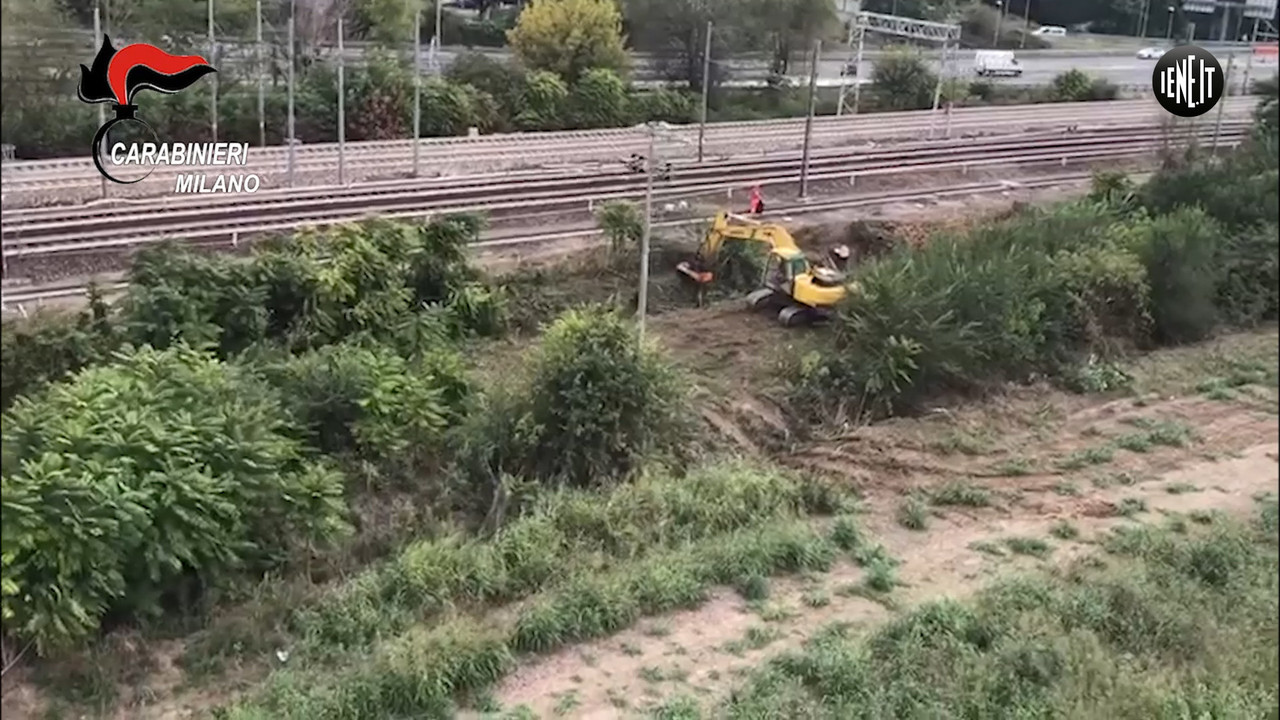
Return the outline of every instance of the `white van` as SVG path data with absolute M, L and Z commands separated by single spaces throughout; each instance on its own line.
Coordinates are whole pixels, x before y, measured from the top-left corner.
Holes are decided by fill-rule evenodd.
M 1059 26 L 1041 26 L 1031 33 L 1034 35 L 1039 36 L 1065 36 L 1067 32 L 1066 28 Z
M 981 50 L 976 52 L 974 70 L 979 77 L 1004 76 L 1020 77 L 1023 70 L 1012 51 L 990 50 Z

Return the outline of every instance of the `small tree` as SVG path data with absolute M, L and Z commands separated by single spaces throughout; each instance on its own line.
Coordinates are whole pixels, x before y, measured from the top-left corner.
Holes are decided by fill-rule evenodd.
M 873 71 L 872 86 L 876 96 L 885 107 L 896 110 L 924 109 L 930 106 L 937 83 L 937 76 L 929 68 L 919 53 L 904 47 L 891 49 L 888 54 L 876 63 Z
M 624 201 L 612 201 L 602 205 L 596 214 L 598 226 L 609 240 L 611 254 L 615 255 L 639 242 L 643 232 L 644 220 L 636 204 Z
M 628 111 L 628 98 L 626 84 L 614 71 L 601 68 L 594 68 L 587 71 L 573 86 L 569 100 L 569 117 L 572 128 L 596 128 L 617 127 L 625 125 Z
M 622 33 L 622 19 L 617 5 L 611 0 L 555 0 L 535 3 L 522 12 L 515 28 L 508 32 L 508 40 L 517 58 L 529 69 L 552 71 L 572 84 L 589 69 L 602 68 L 622 73 L 629 64 Z
M 552 72 L 538 71 L 530 75 L 525 86 L 520 105 L 521 109 L 515 120 L 517 127 L 524 130 L 546 130 L 558 128 L 561 124 L 569 93 L 568 87 L 560 77 Z

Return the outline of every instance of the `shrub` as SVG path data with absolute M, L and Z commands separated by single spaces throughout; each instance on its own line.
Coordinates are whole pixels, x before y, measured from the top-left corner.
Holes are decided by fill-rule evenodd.
M 1087 100 L 1090 89 L 1090 77 L 1085 73 L 1077 69 L 1072 69 L 1056 75 L 1052 82 L 1052 90 L 1055 100 L 1073 102 Z
M 619 75 L 613 71 L 602 68 L 594 68 L 586 71 L 573 85 L 568 100 L 569 121 L 575 128 L 599 128 L 618 127 L 626 124 L 629 114 L 629 102 L 627 86 Z
M 212 347 L 224 358 L 241 351 L 267 335 L 270 319 L 267 292 L 256 267 L 228 256 L 200 254 L 176 244 L 167 244 L 140 251 L 130 270 L 128 291 L 121 303 L 123 324 L 128 337 L 133 343 L 163 349 L 181 341 L 195 347 Z
M 609 240 L 611 252 L 616 255 L 624 250 L 637 246 L 643 233 L 644 219 L 635 203 L 624 201 L 610 201 L 600 206 L 596 213 L 597 224 Z
M 1208 337 L 1218 322 L 1216 303 L 1218 276 L 1215 265 L 1222 228 L 1203 212 L 1197 209 L 1178 209 L 1168 215 L 1156 218 L 1147 226 L 1141 249 L 1151 288 L 1151 302 L 1155 329 L 1160 340 L 1172 343 L 1192 342 Z
M 342 479 L 335 473 L 302 460 L 300 445 L 285 436 L 286 419 L 272 390 L 239 370 L 186 347 L 146 349 L 118 354 L 115 364 L 88 369 L 34 397 L 21 399 L 3 418 L 4 617 L 7 631 L 35 642 L 40 652 L 86 640 L 106 615 L 157 614 L 168 600 L 189 594 L 197 584 L 207 587 L 224 583 L 237 571 L 267 568 L 284 560 L 289 552 L 333 537 L 343 526 Z
M 686 428 L 678 408 L 681 385 L 674 371 L 653 347 L 638 342 L 633 326 L 611 311 L 597 307 L 567 311 L 547 328 L 537 349 L 528 360 L 529 376 L 525 382 L 490 392 L 487 412 L 478 412 L 469 427 L 460 430 L 458 467 L 471 482 L 499 485 L 504 475 L 579 486 L 609 484 L 636 471 L 642 458 L 680 449 Z
M 121 343 L 121 333 L 108 317 L 109 309 L 99 296 L 91 293 L 89 310 L 69 315 L 41 313 L 23 320 L 5 321 L 0 327 L 0 410 L 8 408 L 18 397 L 32 393 L 81 369 L 106 359 Z
M 660 121 L 677 124 L 695 122 L 699 114 L 694 95 L 665 88 L 660 88 L 653 90 L 632 92 L 630 99 L 630 118 L 636 122 Z
M 803 358 L 795 372 L 796 398 L 803 405 L 836 403 L 835 412 L 882 413 L 909 406 L 938 390 L 974 390 L 1002 380 L 1016 380 L 1069 363 L 1114 332 L 1135 331 L 1145 326 L 1145 272 L 1113 208 L 1090 203 L 1077 203 L 1029 213 L 958 235 L 937 236 L 920 248 L 905 247 L 860 267 L 853 277 L 856 289 L 838 312 L 832 351 Z
M 568 311 L 548 328 L 532 361 L 532 375 L 529 390 L 529 418 L 535 430 L 530 467 L 535 477 L 554 478 L 580 487 L 622 478 L 636 469 L 641 458 L 673 447 L 681 440 L 680 389 L 673 370 L 653 347 L 639 343 L 633 326 L 614 313 L 598 309 Z
M 566 104 L 569 96 L 569 88 L 558 75 L 543 70 L 529 74 L 520 103 L 520 110 L 514 119 L 515 125 L 521 130 L 550 130 L 559 129 L 565 121 Z
M 1264 321 L 1274 321 L 1280 313 L 1280 228 L 1272 222 L 1240 231 L 1223 238 L 1216 261 L 1218 268 L 1217 303 L 1224 320 L 1240 327 Z
M 345 343 L 327 346 L 267 367 L 264 374 L 280 389 L 286 406 L 304 429 L 304 435 L 312 445 L 328 454 L 353 451 L 369 459 L 390 458 L 413 451 L 423 451 L 438 447 L 446 428 L 462 419 L 471 388 L 458 360 L 438 351 L 427 360 L 408 361 L 384 345 L 359 346 Z
M 892 48 L 886 55 L 875 63 L 872 78 L 872 88 L 878 100 L 884 107 L 895 110 L 911 110 L 931 107 L 938 79 L 919 53 L 904 47 Z
M 525 90 L 526 76 L 520 69 L 507 62 L 498 61 L 482 53 L 474 52 L 466 52 L 455 58 L 446 71 L 446 76 L 451 82 L 470 86 L 489 95 L 494 99 L 501 114 L 505 117 L 514 117 L 520 106 L 520 100 Z

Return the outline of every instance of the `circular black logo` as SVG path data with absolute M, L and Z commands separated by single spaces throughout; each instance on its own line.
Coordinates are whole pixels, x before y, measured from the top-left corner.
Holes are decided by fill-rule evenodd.
M 131 184 L 139 182 L 149 177 L 156 167 L 156 157 L 160 144 L 154 130 L 146 123 L 136 117 L 137 106 L 116 104 L 112 106 L 117 115 L 99 128 L 92 141 L 92 157 L 96 167 L 105 178 L 120 184 Z
M 1191 45 L 1181 45 L 1169 50 L 1157 61 L 1153 74 L 1153 90 L 1160 105 L 1172 114 L 1182 117 L 1197 117 L 1211 110 L 1224 94 L 1225 79 L 1222 67 L 1214 56 L 1202 48 Z

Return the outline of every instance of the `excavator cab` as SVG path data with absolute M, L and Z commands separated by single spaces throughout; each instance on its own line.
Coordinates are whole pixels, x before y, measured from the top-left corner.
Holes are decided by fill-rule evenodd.
M 778 319 L 788 326 L 826 317 L 834 306 L 846 296 L 845 275 L 837 267 L 844 263 L 830 262 L 834 267 L 814 266 L 799 248 L 785 227 L 723 212 L 715 217 L 693 261 L 681 262 L 677 267 L 678 271 L 696 282 L 700 291 L 715 280 L 714 270 L 720 250 L 727 241 L 759 242 L 767 245 L 769 249 L 759 288 L 748 296 L 748 303 L 753 307 L 782 305 Z

